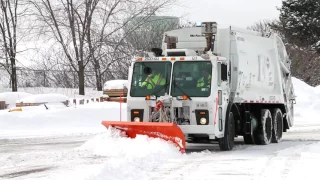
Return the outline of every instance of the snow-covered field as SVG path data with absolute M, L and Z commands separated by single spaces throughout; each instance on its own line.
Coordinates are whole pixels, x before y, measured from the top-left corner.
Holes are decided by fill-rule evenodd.
M 100 96 L 102 95 L 102 91 L 97 91 L 92 88 L 85 88 L 85 94 L 87 95 L 83 96 L 79 95 L 79 93 L 78 89 L 64 88 L 52 88 L 42 87 L 38 87 L 36 88 L 18 88 L 18 91 L 32 94 L 40 94 L 57 93 L 62 94 L 67 96 L 71 98 L 82 98 L 86 97 L 87 98 Z M 7 88 L 1 88 L 0 86 L 0 93 L 5 92 L 11 91 L 11 89 Z
M 91 103 L 74 107 L 53 106 L 46 110 L 44 106 L 23 108 L 22 112 L 9 112 L 5 110 L 0 111 L 0 179 L 84 179 L 93 180 L 112 179 L 117 180 L 130 179 L 134 180 L 155 179 L 188 179 L 192 180 L 197 179 L 297 179 L 318 179 L 317 166 L 320 161 L 320 121 L 318 117 L 320 113 L 320 87 L 313 88 L 294 78 L 295 89 L 297 96 L 297 104 L 295 108 L 295 127 L 285 134 L 282 143 L 265 146 L 244 145 L 241 138 L 237 139 L 236 148 L 230 152 L 221 152 L 216 144 L 211 145 L 199 144 L 201 145 L 188 144 L 187 154 L 181 154 L 174 145 L 159 139 L 151 139 L 141 135 L 135 139 L 127 139 L 118 131 L 113 129 L 108 130 L 101 125 L 101 120 L 118 120 L 120 116 L 120 107 L 118 103 L 107 102 L 99 103 Z M 122 103 L 122 118 L 126 118 L 126 105 Z

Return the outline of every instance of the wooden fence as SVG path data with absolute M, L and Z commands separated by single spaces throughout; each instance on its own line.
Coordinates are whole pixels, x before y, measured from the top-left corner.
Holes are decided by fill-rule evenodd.
M 48 103 L 47 102 L 33 103 L 25 103 L 21 102 L 23 103 L 16 103 L 16 107 L 32 106 L 38 106 L 44 104 Z M 70 104 L 69 103 L 69 101 L 68 100 L 60 102 L 66 105 Z

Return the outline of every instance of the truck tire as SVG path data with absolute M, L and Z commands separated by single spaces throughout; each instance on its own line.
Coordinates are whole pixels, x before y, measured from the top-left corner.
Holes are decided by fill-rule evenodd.
M 273 130 L 272 131 L 272 143 L 278 143 L 282 140 L 283 124 L 282 112 L 281 111 L 279 108 L 277 108 L 273 110 L 272 117 Z
M 261 145 L 267 145 L 271 143 L 272 135 L 272 118 L 270 110 L 266 109 L 262 109 L 261 112 L 261 119 L 259 123 L 254 137 L 255 141 L 256 144 Z
M 225 126 L 224 137 L 219 139 L 219 144 L 220 150 L 224 151 L 228 151 L 232 150 L 234 146 L 235 130 L 235 125 L 234 116 L 232 112 L 229 112 L 228 117 L 226 119 Z

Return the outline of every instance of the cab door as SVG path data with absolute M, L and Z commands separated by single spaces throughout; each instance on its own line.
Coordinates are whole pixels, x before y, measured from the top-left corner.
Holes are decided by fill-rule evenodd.
M 217 88 L 218 92 L 217 93 L 217 97 L 215 101 L 216 111 L 215 133 L 218 138 L 223 136 L 224 132 L 225 122 L 226 113 L 229 102 L 229 95 L 230 91 L 229 86 L 229 78 L 228 74 L 229 69 L 228 62 L 219 62 L 218 60 L 217 65 Z

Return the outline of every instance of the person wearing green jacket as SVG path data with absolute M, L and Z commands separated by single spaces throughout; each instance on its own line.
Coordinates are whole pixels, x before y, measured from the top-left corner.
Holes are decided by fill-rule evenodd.
M 209 74 L 208 70 L 204 70 L 203 72 L 203 76 L 197 81 L 197 87 L 201 88 L 205 87 L 210 88 L 211 84 L 211 74 Z
M 163 76 L 162 73 L 158 72 L 158 70 L 154 68 L 153 71 L 153 73 L 149 75 L 148 76 L 144 82 L 143 82 L 141 86 L 144 87 L 145 87 L 150 90 L 150 89 L 154 89 L 156 86 L 160 85 L 164 85 L 166 84 L 166 80 Z

